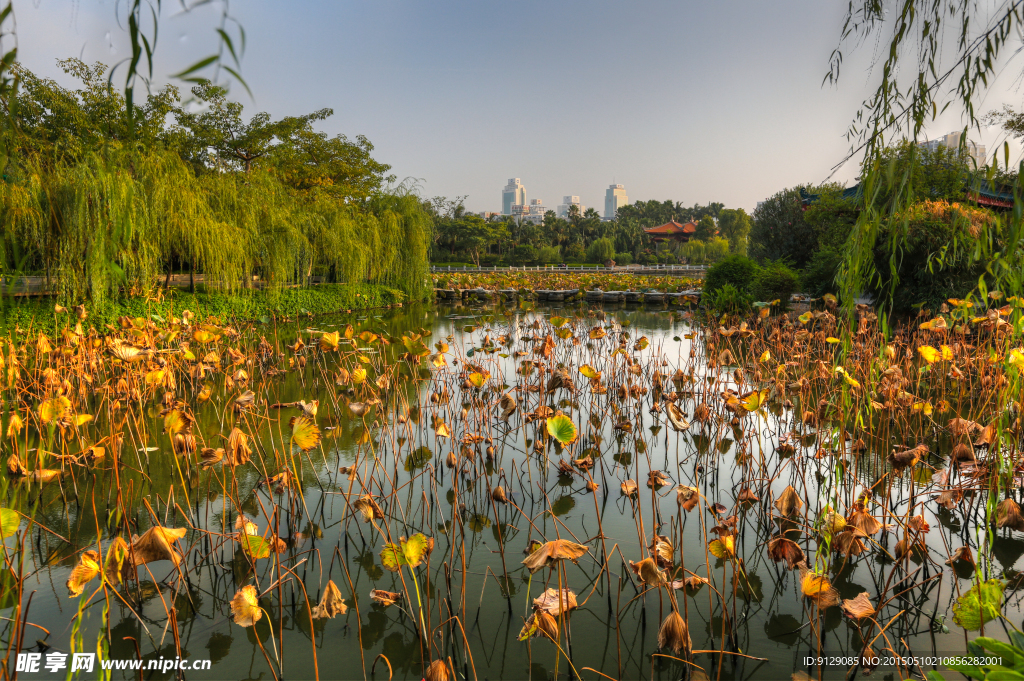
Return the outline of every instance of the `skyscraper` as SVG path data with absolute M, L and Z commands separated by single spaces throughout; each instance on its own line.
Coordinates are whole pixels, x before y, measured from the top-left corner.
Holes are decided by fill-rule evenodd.
M 936 151 L 940 146 L 952 149 L 958 149 L 960 144 L 962 132 L 952 132 L 937 139 L 919 143 L 920 147 L 925 148 L 931 151 Z M 979 145 L 972 141 L 968 140 L 965 144 L 967 155 L 974 160 L 978 167 L 982 167 L 986 165 L 987 161 L 985 145 Z
M 604 215 L 605 219 L 614 219 L 616 215 L 616 211 L 621 207 L 628 204 L 628 197 L 622 184 L 611 184 L 606 191 Z
M 570 206 L 574 205 L 577 206 L 581 216 L 585 212 L 586 208 L 581 204 L 579 196 L 563 196 L 563 204 L 560 204 L 557 209 L 557 216 L 561 218 L 567 218 Z
M 512 207 L 518 205 L 526 205 L 526 199 L 525 188 L 521 183 L 520 178 L 510 178 L 502 193 L 502 215 L 513 215 Z

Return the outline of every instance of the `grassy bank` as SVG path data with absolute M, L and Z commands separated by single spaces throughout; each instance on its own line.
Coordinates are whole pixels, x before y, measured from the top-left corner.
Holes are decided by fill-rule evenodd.
M 224 322 L 232 319 L 245 321 L 297 316 L 330 314 L 351 310 L 386 307 L 406 301 L 407 295 L 396 289 L 376 284 L 323 284 L 312 288 L 232 293 L 184 292 L 172 289 L 167 297 L 160 300 L 140 298 L 107 301 L 94 307 L 87 305 L 88 317 L 83 326 L 101 328 L 106 324 L 115 325 L 121 316 L 150 318 L 154 315 L 163 319 L 181 315 L 184 310 L 190 310 L 200 321 L 214 316 Z M 63 314 L 55 314 L 53 297 L 26 299 L 4 299 L 0 317 L 0 335 L 19 329 L 52 333 L 65 327 L 73 319 L 74 311 Z

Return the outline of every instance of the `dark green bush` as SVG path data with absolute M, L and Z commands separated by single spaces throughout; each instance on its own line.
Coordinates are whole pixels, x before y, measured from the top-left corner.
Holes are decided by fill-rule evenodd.
M 824 247 L 815 252 L 807 266 L 801 274 L 801 291 L 816 298 L 828 294 L 839 295 L 839 287 L 836 282 L 836 277 L 844 258 L 843 250 L 830 247 Z
M 783 307 L 787 307 L 791 296 L 798 289 L 800 282 L 799 275 L 782 261 L 769 261 L 760 267 L 754 280 L 752 291 L 755 298 L 760 301 L 771 302 L 778 299 Z
M 622 266 L 633 264 L 633 257 L 631 253 L 627 252 L 620 252 L 615 254 L 613 259 L 617 265 Z
M 730 284 L 742 293 L 750 294 L 759 270 L 758 266 L 753 260 L 741 255 L 732 255 L 723 259 L 709 269 L 704 280 L 703 289 L 705 294 L 715 292 L 726 284 Z

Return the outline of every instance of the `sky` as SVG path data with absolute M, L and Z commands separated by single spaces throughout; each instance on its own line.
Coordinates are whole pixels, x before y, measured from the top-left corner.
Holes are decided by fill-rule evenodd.
M 832 171 L 851 149 L 845 133 L 860 103 L 875 87 L 873 43 L 846 53 L 839 85 L 821 85 L 831 52 L 838 45 L 845 0 L 687 0 L 614 2 L 603 0 L 432 1 L 236 0 L 228 9 L 247 34 L 241 71 L 253 95 L 235 83 L 230 92 L 251 113 L 266 111 L 276 118 L 332 107 L 335 115 L 320 125 L 328 134 L 365 135 L 375 146 L 374 156 L 400 179 L 415 181 L 422 196 L 465 196 L 468 210 L 500 211 L 502 188 L 511 177 L 521 177 L 529 200 L 539 198 L 552 209 L 570 194 L 602 212 L 608 184 L 623 183 L 630 200 L 669 199 L 688 205 L 715 201 L 752 211 L 756 203 L 787 187 L 831 179 L 854 184 L 856 163 Z M 113 65 L 129 55 L 122 3 L 111 0 L 15 0 L 20 61 L 29 69 L 70 86 L 55 60 L 72 56 Z M 155 86 L 215 49 L 215 29 L 223 6 L 216 2 L 185 14 L 175 0 L 164 0 L 154 70 Z M 997 82 L 981 108 L 1024 107 L 1024 95 L 1006 75 Z M 955 112 L 948 112 L 926 130 L 936 137 L 964 126 Z M 996 128 L 974 136 L 993 149 L 1005 139 Z M 1014 160 L 1020 157 L 1021 145 L 1011 141 Z

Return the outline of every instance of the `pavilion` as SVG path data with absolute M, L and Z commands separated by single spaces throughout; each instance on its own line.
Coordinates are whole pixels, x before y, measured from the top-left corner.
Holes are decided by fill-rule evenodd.
M 689 241 L 697 230 L 697 225 L 692 221 L 683 224 L 673 221 L 654 227 L 648 228 L 644 228 L 644 232 L 656 243 L 667 241 L 682 243 Z

